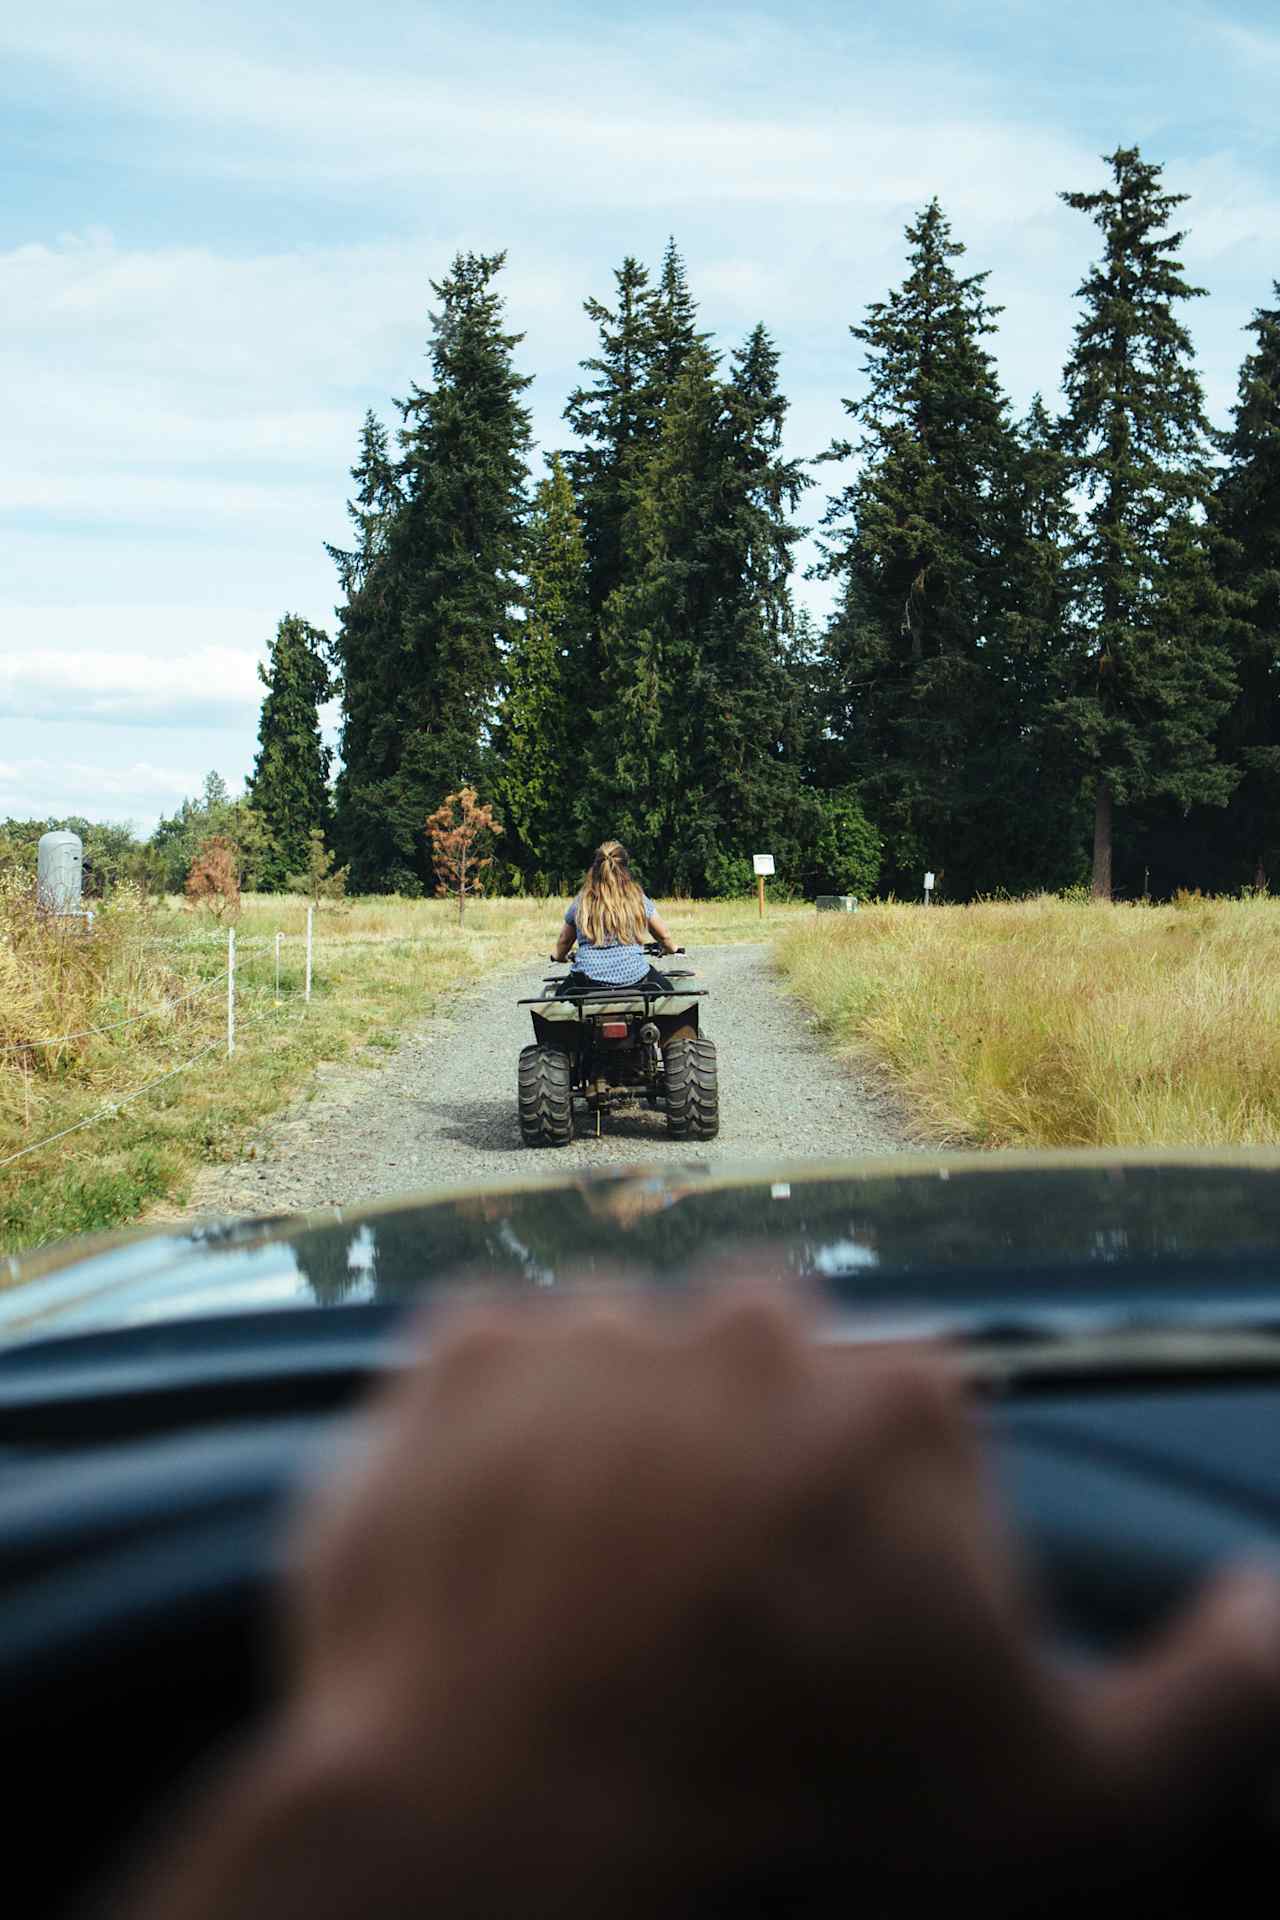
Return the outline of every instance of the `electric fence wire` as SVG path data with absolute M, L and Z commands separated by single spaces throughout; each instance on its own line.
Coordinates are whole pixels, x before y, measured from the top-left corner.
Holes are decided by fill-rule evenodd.
M 222 1047 L 223 1043 L 220 1039 L 211 1042 L 181 1064 L 128 1093 L 105 1101 L 96 1111 L 40 1140 L 29 1144 L 0 1160 L 0 1169 L 118 1113 L 121 1109 L 161 1085 L 188 1071 L 206 1057 Z M 243 1028 L 256 1026 L 279 1010 L 273 1005 L 241 1022 Z M 306 1016 L 300 1013 L 292 1016 L 286 1024 L 297 1024 Z
M 213 1041 L 183 1063 L 127 1094 L 114 1097 L 105 1103 L 95 1112 L 41 1140 L 30 1144 L 0 1160 L 1 1169 L 68 1136 L 115 1115 L 119 1110 L 166 1081 L 188 1071 L 202 1059 L 222 1045 L 221 1041 Z
M 228 974 L 225 969 L 188 993 L 165 1001 L 159 1006 L 112 1023 L 91 1027 L 57 1036 L 11 1042 L 0 1044 L 0 1053 L 53 1048 L 77 1040 L 111 1032 L 159 1017 L 199 997 L 210 989 L 226 980 Z

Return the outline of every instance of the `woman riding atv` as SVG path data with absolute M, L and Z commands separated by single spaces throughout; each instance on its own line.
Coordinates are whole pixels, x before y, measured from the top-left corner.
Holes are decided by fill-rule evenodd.
M 673 983 L 650 964 L 644 944 L 652 938 L 668 955 L 677 951 L 653 903 L 630 874 L 628 850 L 615 840 L 608 840 L 598 847 L 579 891 L 566 910 L 552 959 L 563 964 L 577 941 L 577 961 L 572 971 L 557 987 L 558 994 L 580 993 L 603 985 L 625 987 L 648 986 L 671 992 Z

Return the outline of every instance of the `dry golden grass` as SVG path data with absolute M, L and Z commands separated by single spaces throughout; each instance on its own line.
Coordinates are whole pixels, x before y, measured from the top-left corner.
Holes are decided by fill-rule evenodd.
M 1280 901 L 1191 900 L 1180 906 L 1076 904 L 1046 896 L 1026 901 L 956 907 L 876 906 L 852 916 L 814 916 L 787 929 L 778 942 L 779 960 L 795 991 L 814 1009 L 837 1044 L 887 1067 L 926 1138 L 941 1143 L 999 1146 L 1215 1146 L 1280 1143 Z
M 237 1051 L 226 1059 L 226 929 L 175 900 L 151 906 L 124 892 L 98 913 L 92 931 L 37 915 L 28 888 L 16 882 L 0 885 L 0 1158 L 0 1173 L 0 1251 L 11 1251 L 131 1221 L 157 1200 L 181 1198 L 198 1163 L 236 1158 L 251 1130 L 305 1086 L 318 1062 L 359 1054 L 373 1061 L 456 992 L 492 970 L 536 962 L 551 949 L 564 901 L 494 900 L 469 905 L 462 927 L 450 901 L 363 898 L 316 913 L 313 999 L 303 1007 L 305 899 L 289 896 L 246 896 L 237 922 Z M 753 901 L 677 904 L 663 909 L 674 936 L 690 945 L 765 938 L 802 908 L 771 906 L 762 924 Z M 143 1087 L 151 1089 L 104 1119 L 103 1107 Z M 279 1000 L 275 980 L 275 933 L 284 934 Z M 48 1137 L 87 1119 L 92 1123 L 45 1147 Z

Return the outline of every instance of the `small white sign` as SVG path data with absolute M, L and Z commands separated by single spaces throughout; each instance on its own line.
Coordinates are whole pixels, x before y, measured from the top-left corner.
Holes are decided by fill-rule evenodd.
M 935 874 L 931 871 L 927 871 L 924 876 L 924 888 L 927 892 L 933 890 L 935 883 Z
M 766 876 L 775 874 L 775 863 L 773 854 L 757 854 L 753 856 L 754 871 L 757 876 Z

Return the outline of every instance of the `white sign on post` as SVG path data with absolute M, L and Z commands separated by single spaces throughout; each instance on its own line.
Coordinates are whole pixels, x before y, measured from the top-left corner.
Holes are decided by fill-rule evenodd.
M 927 871 L 924 876 L 924 887 L 926 892 L 933 890 L 935 882 L 935 874 L 931 871 Z
M 775 863 L 773 854 L 757 854 L 753 856 L 754 873 L 758 876 L 769 876 L 775 874 Z

